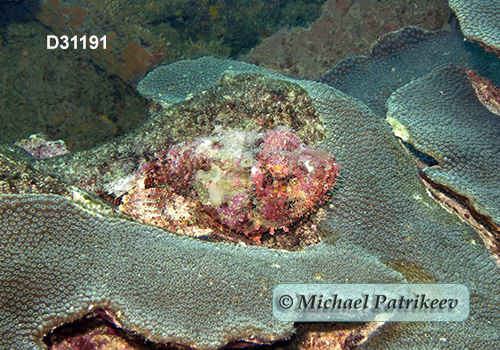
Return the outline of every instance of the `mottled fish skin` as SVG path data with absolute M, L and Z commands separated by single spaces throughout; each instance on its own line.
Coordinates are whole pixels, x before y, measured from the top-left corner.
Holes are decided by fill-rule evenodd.
M 280 126 L 267 131 L 264 135 L 242 130 L 225 130 L 213 136 L 200 138 L 172 146 L 169 150 L 158 155 L 156 160 L 144 167 L 144 175 L 140 177 L 138 187 L 124 196 L 120 210 L 133 216 L 143 222 L 173 229 L 174 232 L 181 232 L 187 226 L 193 226 L 192 231 L 196 231 L 196 213 L 192 213 L 192 223 L 185 223 L 189 216 L 184 214 L 184 219 L 180 220 L 173 214 L 177 209 L 169 197 L 183 196 L 186 204 L 191 200 L 198 202 L 198 208 L 209 214 L 214 220 L 237 233 L 253 237 L 257 242 L 265 231 L 274 234 L 274 230 L 282 228 L 287 232 L 290 226 L 317 209 L 335 184 L 339 174 L 339 168 L 332 152 L 320 147 L 306 146 L 290 128 Z
M 323 242 L 295 253 L 265 248 L 203 242 L 190 238 L 173 236 L 153 227 L 91 215 L 59 197 L 30 195 L 2 196 L 1 201 L 2 267 L 0 271 L 8 280 L 2 284 L 1 346 L 8 349 L 42 349 L 40 337 L 54 327 L 82 316 L 91 307 L 105 307 L 113 311 L 124 328 L 144 335 L 153 341 L 178 343 L 205 349 L 214 349 L 234 340 L 256 337 L 263 341 L 283 339 L 293 332 L 293 325 L 276 322 L 271 313 L 271 290 L 278 282 L 394 282 L 398 281 L 462 283 L 469 287 L 471 294 L 470 317 L 464 322 L 398 323 L 382 325 L 360 348 L 375 349 L 417 349 L 428 348 L 481 349 L 498 347 L 500 321 L 499 270 L 473 229 L 439 206 L 427 193 L 413 161 L 398 144 L 388 127 L 363 103 L 323 84 L 278 77 L 307 91 L 324 122 L 328 136 L 323 146 L 335 153 L 336 159 L 342 166 L 342 178 L 335 195 L 335 203 L 328 207 L 325 220 L 322 224 Z M 179 74 L 192 77 L 178 89 L 185 92 L 194 85 L 193 95 L 219 83 L 218 78 L 226 71 L 226 77 L 248 70 L 274 80 L 278 75 L 241 63 L 204 58 L 179 65 Z M 160 74 L 161 85 L 167 88 L 178 82 Z M 13 290 L 35 302 L 26 306 Z M 200 80 L 205 84 L 201 90 L 196 90 Z M 20 219 L 26 224 L 18 228 Z

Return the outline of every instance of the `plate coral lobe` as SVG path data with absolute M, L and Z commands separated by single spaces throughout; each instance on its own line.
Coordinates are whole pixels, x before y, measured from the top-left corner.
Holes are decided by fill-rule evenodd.
M 169 151 L 157 155 L 157 159 L 144 167 L 145 176 L 140 178 L 138 187 L 125 196 L 120 207 L 122 211 L 138 218 L 143 222 L 157 224 L 178 232 L 175 219 L 161 218 L 167 212 L 173 212 L 174 208 L 166 209 L 165 205 L 172 196 L 179 195 L 197 200 L 205 212 L 218 222 L 233 230 L 258 240 L 263 232 L 274 234 L 274 230 L 282 228 L 287 232 L 289 226 L 324 203 L 339 174 L 339 168 L 332 153 L 325 148 L 306 146 L 301 140 L 289 127 L 276 127 L 263 135 L 252 131 L 236 130 L 224 130 L 213 136 L 200 138 L 172 146 Z M 151 200 L 153 195 L 157 202 Z
M 0 219 L 1 247 L 0 274 L 1 280 L 0 349 L 37 350 L 48 349 L 41 339 L 54 328 L 77 319 L 102 308 L 113 314 L 121 328 L 141 334 L 153 341 L 187 346 L 197 349 L 217 349 L 229 343 L 244 340 L 251 342 L 264 343 L 288 337 L 293 333 L 293 323 L 277 321 L 272 315 L 271 300 L 273 287 L 282 281 L 325 282 L 360 281 L 375 282 L 381 278 L 389 282 L 403 282 L 403 276 L 387 267 L 358 247 L 341 244 L 333 250 L 322 243 L 306 248 L 306 253 L 274 250 L 260 247 L 207 242 L 171 234 L 158 228 L 119 219 L 108 219 L 86 212 L 61 196 L 47 195 L 2 195 L 0 206 Z M 23 231 L 13 228 L 21 218 L 25 223 Z
M 271 291 L 277 283 L 289 282 L 306 283 L 341 283 L 440 282 L 465 284 L 471 291 L 470 316 L 465 322 L 389 323 L 379 327 L 373 334 L 355 339 L 359 349 L 491 349 L 499 347 L 500 309 L 498 269 L 475 230 L 442 208 L 429 196 L 413 161 L 398 144 L 387 125 L 360 101 L 321 83 L 295 80 L 243 63 L 204 58 L 172 65 L 157 72 L 147 84 L 150 96 L 158 96 L 171 105 L 178 121 L 189 112 L 178 106 L 191 105 L 200 96 L 218 96 L 213 100 L 222 105 L 225 96 L 211 94 L 211 90 L 226 85 L 235 95 L 258 81 L 270 86 L 279 82 L 306 92 L 325 127 L 326 136 L 321 145 L 333 152 L 342 169 L 343 181 L 334 194 L 335 205 L 327 206 L 325 220 L 321 222 L 322 242 L 294 252 L 260 247 L 208 242 L 171 234 L 161 229 L 124 220 L 88 213 L 60 196 L 18 195 L 3 195 L 0 210 L 1 254 L 0 271 L 5 282 L 1 284 L 0 347 L 8 349 L 45 349 L 41 337 L 55 327 L 82 317 L 96 307 L 106 308 L 115 314 L 122 328 L 142 335 L 153 341 L 185 345 L 201 349 L 215 349 L 240 340 L 262 343 L 288 338 L 297 328 L 293 323 L 280 323 L 271 314 Z M 145 145 L 159 144 L 157 129 L 164 135 L 162 120 L 153 118 L 146 123 L 151 129 L 143 128 L 116 143 L 87 152 L 36 162 L 39 171 L 77 182 L 106 163 L 109 176 L 115 178 L 124 173 L 123 165 L 140 158 Z M 36 304 L 16 299 L 17 291 L 30 300 L 39 300 Z M 20 231 L 16 226 L 21 217 L 28 225 Z M 196 117 L 204 115 L 206 110 L 199 104 Z M 254 98 L 251 103 L 266 102 Z

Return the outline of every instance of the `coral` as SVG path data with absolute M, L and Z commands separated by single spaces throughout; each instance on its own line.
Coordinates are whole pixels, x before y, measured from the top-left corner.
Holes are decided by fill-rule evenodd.
M 196 95 L 205 90 L 215 85 L 220 78 L 221 74 L 227 71 L 236 73 L 265 72 L 263 68 L 237 61 L 219 60 L 209 57 L 205 57 L 195 60 L 182 60 L 169 65 L 162 66 L 148 73 L 147 76 L 138 83 L 137 88 L 139 93 L 149 99 L 166 104 L 170 104 L 180 102 L 187 99 L 191 96 Z M 199 82 L 199 85 L 191 88 L 190 82 L 197 78 L 199 72 L 190 68 L 194 63 L 202 65 L 215 74 L 207 76 L 205 80 Z M 165 76 L 170 76 L 167 81 Z
M 84 152 L 75 152 L 73 157 L 57 158 L 33 164 L 37 169 L 54 174 L 68 182 L 96 193 L 108 193 L 120 196 L 129 189 L 131 175 L 143 165 L 155 159 L 154 154 L 167 150 L 169 146 L 199 137 L 207 137 L 222 127 L 262 132 L 279 125 L 290 127 L 305 144 L 312 146 L 319 144 L 326 136 L 326 130 L 320 117 L 308 92 L 293 80 L 284 80 L 282 76 L 273 74 L 276 79 L 269 79 L 261 74 L 266 72 L 260 68 L 245 63 L 207 58 L 191 61 L 183 61 L 157 68 L 138 84 L 138 90 L 150 100 L 151 117 L 144 125 L 120 140 L 114 140 Z M 190 82 L 195 81 L 200 72 L 195 69 L 205 69 L 214 73 L 198 83 L 190 94 Z
M 413 80 L 431 72 L 435 68 L 445 64 L 463 65 L 500 84 L 500 62 L 495 55 L 486 53 L 478 46 L 466 41 L 461 33 L 442 31 L 430 32 L 414 27 L 408 27 L 384 36 L 372 47 L 370 55 L 347 58 L 322 76 L 321 81 L 363 101 L 377 114 L 382 118 L 385 118 L 386 110 L 385 104 L 391 93 Z
M 210 243 L 169 234 L 160 229 L 113 218 L 104 218 L 81 209 L 63 198 L 52 195 L 33 195 L 27 196 L 1 195 L 0 200 L 0 247 L 2 255 L 0 262 L 0 334 L 1 349 L 32 350 L 46 349 L 41 338 L 60 324 L 73 321 L 101 309 L 106 309 L 120 328 L 145 335 L 151 341 L 183 345 L 198 349 L 216 349 L 228 343 L 244 340 L 250 343 L 266 343 L 287 337 L 294 331 L 293 323 L 279 322 L 273 316 L 270 307 L 273 286 L 283 281 L 314 282 L 400 282 L 404 280 L 400 274 L 391 270 L 362 249 L 348 244 L 339 244 L 334 247 L 322 244 L 295 253 L 264 248 Z M 24 230 L 18 228 L 19 220 L 24 222 Z
M 175 231 L 180 231 L 174 227 L 180 223 L 183 230 L 189 220 L 187 216 L 181 221 L 176 217 L 165 219 L 165 212 L 179 211 L 178 204 L 164 200 L 173 197 L 172 192 L 199 200 L 204 210 L 220 223 L 233 230 L 259 239 L 262 232 L 270 231 L 272 235 L 275 229 L 284 228 L 286 232 L 288 227 L 323 203 L 327 194 L 335 183 L 339 168 L 332 154 L 324 149 L 310 147 L 303 144 L 299 137 L 286 127 L 278 127 L 266 132 L 263 136 L 256 133 L 236 130 L 225 130 L 212 137 L 198 139 L 173 146 L 168 152 L 157 155 L 157 160 L 144 167 L 145 179 L 141 178 L 139 188 L 124 196 L 121 210 L 137 217 L 146 216 L 144 221 L 151 223 L 151 217 L 158 217 L 158 223 Z M 155 193 L 148 189 L 167 185 L 164 189 L 156 189 Z M 154 214 L 155 202 L 159 212 Z M 166 203 L 173 204 L 166 207 Z
M 500 152 L 500 142 L 498 138 L 500 131 L 498 115 L 491 112 L 480 100 L 489 101 L 488 97 L 498 97 L 498 91 L 491 88 L 491 81 L 487 85 L 490 91 L 496 93 L 489 96 L 482 90 L 476 91 L 474 84 L 481 81 L 484 85 L 484 78 L 478 79 L 477 73 L 446 65 L 396 91 L 388 101 L 387 121 L 394 127 L 395 134 L 423 154 L 430 156 L 437 163 L 433 167 L 425 166 L 422 171 L 424 175 L 434 182 L 449 189 L 454 193 L 466 198 L 475 211 L 493 222 L 497 232 L 496 253 L 500 253 L 500 236 L 498 228 L 500 224 L 500 194 L 499 190 L 500 176 L 499 156 Z M 491 105 L 499 102 L 493 100 Z
M 500 5 L 498 1 L 492 0 L 475 1 L 473 0 L 449 0 L 449 5 L 456 14 L 459 20 L 461 29 L 466 37 L 479 43 L 500 56 L 500 29 L 498 25 L 498 17 L 500 13 Z
M 294 28 L 290 30 L 282 30 L 267 38 L 260 44 L 253 48 L 250 54 L 242 57 L 243 60 L 274 70 L 286 75 L 304 79 L 317 79 L 337 62 L 349 56 L 364 54 L 379 37 L 387 33 L 409 25 L 416 25 L 429 30 L 441 29 L 452 13 L 444 1 L 421 0 L 401 1 L 355 0 L 328 0 L 324 5 L 322 15 L 307 28 Z
M 288 84 L 297 85 L 309 95 L 315 109 L 325 125 L 326 137 L 321 144 L 332 152 L 342 168 L 341 184 L 335 188 L 335 202 L 323 208 L 325 219 L 316 226 L 322 237 L 322 242 L 297 252 L 202 241 L 188 237 L 175 236 L 157 228 L 91 214 L 58 197 L 50 196 L 2 196 L 0 225 L 2 257 L 0 271 L 4 283 L 0 286 L 1 314 L 2 336 L 0 344 L 3 348 L 22 349 L 42 347 L 40 338 L 54 327 L 81 317 L 91 309 L 101 307 L 112 311 L 123 329 L 134 331 L 154 341 L 182 344 L 197 348 L 215 348 L 240 339 L 263 343 L 285 338 L 295 331 L 294 325 L 277 322 L 270 313 L 271 289 L 278 282 L 393 282 L 402 280 L 402 275 L 413 282 L 464 283 L 471 290 L 470 317 L 464 322 L 451 322 L 383 324 L 359 348 L 381 349 L 394 348 L 445 348 L 468 349 L 495 348 L 498 343 L 500 312 L 498 269 L 475 230 L 445 210 L 429 196 L 413 161 L 398 144 L 385 124 L 363 103 L 324 84 L 281 77 Z M 82 179 L 66 175 L 72 172 L 84 178 L 96 164 L 108 163 L 107 174 L 116 181 L 124 173 L 133 173 L 137 164 L 129 159 L 139 159 L 148 146 L 165 144 L 161 137 L 166 129 L 165 124 L 156 124 L 157 133 L 145 128 L 111 148 L 65 156 L 68 164 L 80 163 L 79 167 L 67 167 L 58 158 L 35 162 L 41 171 L 79 183 Z M 191 80 L 179 85 L 180 91 L 187 91 L 193 85 L 193 97 L 179 104 L 177 111 L 204 93 L 196 89 L 200 83 L 211 79 L 214 88 L 223 83 L 224 71 L 233 62 L 205 59 L 185 62 L 183 74 L 190 74 Z M 261 71 L 263 81 L 274 84 L 278 75 Z M 9 290 L 21 291 L 31 303 L 16 299 L 16 293 Z M 21 216 L 29 229 L 19 230 L 16 225 Z M 355 336 L 346 343 L 352 345 L 368 336 Z M 222 67 L 219 71 L 210 69 L 209 62 Z M 174 83 L 168 75 L 163 78 L 165 84 Z M 153 119 L 147 122 L 153 124 L 164 119 Z M 211 95 L 222 101 L 224 95 Z M 171 94 L 179 96 L 173 87 Z

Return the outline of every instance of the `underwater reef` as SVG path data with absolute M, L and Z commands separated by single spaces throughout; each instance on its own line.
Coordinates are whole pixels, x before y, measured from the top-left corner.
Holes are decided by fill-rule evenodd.
M 223 1 L 219 0 L 195 1 L 176 0 L 120 1 L 111 0 L 101 1 L 92 0 L 83 2 L 76 0 L 41 0 L 35 17 L 45 26 L 50 28 L 56 35 L 92 33 L 99 36 L 107 35 L 111 48 L 90 51 L 89 54 L 99 66 L 127 81 L 137 82 L 150 70 L 160 64 L 170 63 L 182 59 L 199 57 L 207 55 L 223 57 L 236 57 L 242 52 L 247 51 L 279 28 L 289 26 L 305 26 L 320 14 L 325 0 L 280 0 L 276 1 L 248 0 Z
M 366 53 L 377 39 L 385 34 L 399 29 L 405 26 L 416 26 L 429 30 L 438 30 L 448 26 L 448 20 L 453 13 L 445 1 L 424 0 L 414 1 L 342 0 L 326 0 L 321 16 L 306 28 L 293 28 L 289 30 L 280 30 L 264 40 L 247 54 L 242 56 L 243 60 L 281 73 L 285 75 L 301 79 L 319 79 L 324 72 L 343 59 Z
M 148 100 L 149 118 L 140 126 L 123 135 L 83 151 L 60 151 L 63 144 L 40 138 L 0 145 L 0 348 L 5 349 L 37 350 L 48 349 L 211 349 L 267 346 L 276 349 L 492 349 L 500 347 L 500 182 L 499 173 L 500 58 L 455 31 L 429 31 L 410 26 L 382 36 L 367 55 L 346 58 L 316 81 L 295 79 L 249 63 L 210 57 L 180 61 L 154 69 L 138 84 L 137 91 Z M 470 315 L 464 322 L 386 322 L 309 324 L 277 321 L 272 312 L 272 292 L 275 285 L 286 283 L 461 283 L 470 289 Z M 490 7 L 473 12 L 489 24 L 500 15 L 495 1 Z M 449 1 L 462 24 L 470 14 L 468 1 Z M 90 331 L 65 336 L 65 326 L 76 328 L 83 323 Z M 496 43 L 474 37 L 494 50 Z M 485 26 L 488 36 L 499 37 Z
M 498 25 L 498 14 L 500 10 L 500 5 L 495 1 L 481 1 L 459 0 L 450 0 L 449 4 L 451 8 L 456 14 L 460 22 L 461 27 L 465 36 L 469 39 L 479 43 L 488 50 L 500 55 L 500 41 L 499 37 L 500 29 Z

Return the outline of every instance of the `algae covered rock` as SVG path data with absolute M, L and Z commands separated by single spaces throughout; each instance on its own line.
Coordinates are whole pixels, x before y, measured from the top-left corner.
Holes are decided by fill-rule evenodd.
M 223 95 L 211 94 L 229 78 L 236 95 L 252 80 L 272 86 L 288 86 L 288 91 L 299 91 L 309 98 L 301 100 L 324 134 L 320 145 L 332 152 L 341 168 L 341 178 L 325 211 L 325 219 L 317 224 L 322 242 L 295 252 L 236 244 L 208 242 L 189 237 L 181 237 L 154 227 L 90 213 L 59 197 L 30 195 L 3 195 L 0 210 L 3 283 L 0 290 L 2 303 L 2 347 L 15 349 L 43 349 L 41 337 L 54 327 L 79 318 L 95 308 L 107 308 L 124 329 L 134 331 L 155 342 L 178 344 L 203 349 L 214 349 L 240 340 L 262 343 L 285 339 L 296 331 L 294 324 L 278 322 L 272 315 L 272 290 L 276 284 L 286 282 L 364 282 L 463 283 L 471 292 L 470 316 L 465 322 L 389 323 L 372 330 L 371 337 L 363 336 L 360 349 L 415 348 L 445 348 L 468 349 L 494 348 L 498 344 L 500 324 L 499 269 L 482 244 L 476 231 L 442 208 L 431 198 L 420 180 L 416 165 L 400 146 L 387 126 L 363 103 L 324 84 L 290 79 L 252 66 L 209 58 L 179 63 L 177 75 L 190 77 L 181 81 L 170 75 L 157 75 L 156 80 L 165 103 L 156 105 L 158 113 L 140 130 L 105 148 L 33 163 L 35 168 L 92 190 L 140 169 L 142 163 L 174 138 L 161 120 L 174 111 L 177 117 L 201 115 L 209 104 L 199 110 L 191 108 L 206 96 L 222 104 Z M 15 227 L 20 218 L 30 224 L 25 231 Z M 251 103 L 258 104 L 260 98 L 254 98 Z M 159 96 L 150 88 L 150 96 Z

